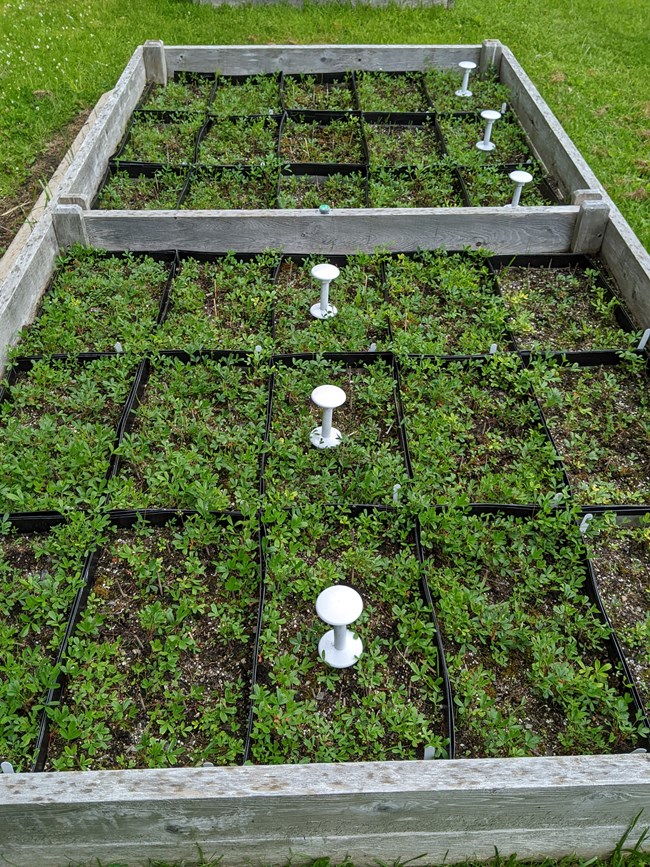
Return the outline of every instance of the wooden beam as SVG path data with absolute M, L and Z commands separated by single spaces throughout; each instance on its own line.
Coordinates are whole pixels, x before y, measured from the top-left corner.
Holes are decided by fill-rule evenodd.
M 579 209 L 573 206 L 505 209 L 496 208 L 400 209 L 353 209 L 333 211 L 326 217 L 312 211 L 292 210 L 238 211 L 89 211 L 84 217 L 90 244 L 108 249 L 156 250 L 173 248 L 200 251 L 228 250 L 257 252 L 271 248 L 290 253 L 349 253 L 374 250 L 379 247 L 403 251 L 444 247 L 449 250 L 484 247 L 495 253 L 523 254 L 569 252 Z
M 78 204 L 83 201 L 89 202 L 94 194 L 105 171 L 108 160 L 114 151 L 123 135 L 132 112 L 140 97 L 146 81 L 143 47 L 139 46 L 135 51 L 114 89 L 110 94 L 98 116 L 94 127 L 88 135 L 76 155 L 62 182 L 59 200 L 62 204 Z
M 329 855 L 334 861 L 350 856 L 356 865 L 421 857 L 427 863 L 492 857 L 496 846 L 504 857 L 516 852 L 522 858 L 558 857 L 575 851 L 582 858 L 608 855 L 641 809 L 650 814 L 650 756 L 636 755 L 333 764 L 4 775 L 0 777 L 0 845 L 6 860 L 15 865 L 47 867 L 96 858 L 135 864 L 146 858 L 196 858 L 199 846 L 207 858 L 218 854 L 227 865 L 283 863 L 290 858 Z M 642 821 L 627 841 L 632 846 L 644 827 Z
M 262 46 L 165 46 L 168 75 L 172 76 L 177 71 L 212 72 L 216 70 L 225 75 L 236 75 L 277 72 L 283 70 L 287 72 L 342 72 L 354 69 L 393 71 L 406 70 L 421 70 L 429 68 L 456 68 L 461 59 L 480 63 L 481 45 L 333 45 L 304 46 L 288 45 Z
M 89 241 L 84 221 L 84 212 L 79 205 L 62 205 L 58 204 L 53 210 L 53 224 L 58 244 L 61 249 L 67 248 L 75 244 L 83 244 L 87 245 Z
M 164 86 L 167 86 L 167 68 L 165 54 L 164 43 L 159 40 L 148 40 L 144 43 L 143 50 L 143 58 L 145 69 L 146 80 L 156 82 Z
M 600 249 L 609 217 L 610 210 L 608 204 L 601 200 L 592 200 L 588 199 L 581 202 L 571 244 L 571 253 L 597 254 Z
M 629 309 L 632 313 L 641 329 L 650 328 L 650 255 L 640 242 L 618 210 L 612 205 L 611 216 L 606 228 L 600 253 L 607 267 L 612 273 Z
M 576 189 L 600 189 L 601 185 L 534 85 L 512 53 L 506 46 L 502 46 L 500 70 L 501 81 L 510 89 L 510 102 L 522 126 L 528 135 L 538 156 L 550 174 L 558 180 L 568 197 Z

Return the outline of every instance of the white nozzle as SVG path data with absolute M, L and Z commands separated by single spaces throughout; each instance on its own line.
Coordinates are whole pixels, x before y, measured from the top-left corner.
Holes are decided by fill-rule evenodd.
M 510 204 L 511 207 L 515 207 L 519 206 L 520 198 L 524 185 L 531 182 L 533 180 L 533 176 L 529 172 L 516 170 L 510 173 L 509 177 L 515 185 L 512 200 Z
M 345 668 L 355 664 L 363 652 L 363 644 L 360 638 L 356 637 L 347 627 L 358 619 L 363 610 L 363 601 L 359 593 L 352 588 L 344 585 L 334 585 L 321 592 L 316 600 L 316 611 L 321 620 L 334 627 L 319 640 L 319 656 L 332 667 Z
M 469 80 L 471 72 L 476 68 L 477 64 L 470 61 L 463 61 L 458 64 L 463 71 L 463 80 L 460 89 L 455 92 L 456 95 L 462 97 L 471 97 L 472 93 L 469 89 Z
M 315 304 L 310 309 L 311 315 L 315 318 L 322 319 L 331 318 L 337 314 L 337 308 L 329 303 L 329 289 L 330 283 L 338 277 L 340 273 L 339 269 L 335 266 L 328 263 L 322 263 L 314 266 L 311 270 L 311 276 L 321 284 L 320 299 L 319 304 Z
M 476 148 L 485 152 L 489 152 L 495 149 L 495 145 L 491 140 L 492 129 L 495 122 L 501 118 L 501 113 L 493 110 L 485 110 L 481 112 L 481 116 L 486 122 L 486 126 L 483 140 L 476 143 Z
M 311 400 L 323 410 L 321 426 L 314 428 L 310 434 L 310 441 L 315 447 L 323 449 L 339 446 L 341 439 L 341 432 L 332 426 L 333 410 L 346 402 L 345 392 L 339 387 L 332 385 L 322 385 L 312 390 Z

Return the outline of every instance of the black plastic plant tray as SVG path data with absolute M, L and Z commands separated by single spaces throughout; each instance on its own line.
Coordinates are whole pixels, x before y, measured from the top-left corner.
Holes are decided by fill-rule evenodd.
M 282 200 L 283 186 L 283 181 L 293 177 L 305 179 L 305 183 L 311 186 L 322 188 L 323 182 L 335 176 L 351 177 L 359 175 L 364 189 L 363 202 L 359 207 L 366 207 L 368 202 L 368 184 L 366 167 L 356 164 L 321 164 L 295 163 L 284 165 L 278 177 L 277 190 L 277 200 L 279 208 Z M 328 199 L 325 193 L 320 204 L 326 204 L 339 210 L 342 206 Z M 328 260 L 333 259 L 329 255 Z
M 373 167 L 385 166 L 390 167 L 404 165 L 416 165 L 426 158 L 416 158 L 412 162 L 407 158 L 399 161 L 392 161 L 386 162 L 374 159 L 372 147 L 368 141 L 368 133 L 378 126 L 386 138 L 401 131 L 414 128 L 427 131 L 431 137 L 432 151 L 427 155 L 426 160 L 438 160 L 445 154 L 444 148 L 443 137 L 435 114 L 431 113 L 410 114 L 398 113 L 386 114 L 385 113 L 363 113 L 363 125 L 368 153 L 369 164 Z
M 192 517 L 207 517 L 192 510 L 114 510 L 107 514 L 108 525 L 116 529 L 130 530 L 141 524 L 152 527 L 164 527 L 171 523 L 181 528 Z M 59 655 L 59 661 L 64 661 L 70 639 L 75 633 L 94 586 L 97 569 L 105 546 L 101 546 L 88 554 L 84 567 L 83 574 L 84 583 L 77 596 L 68 624 L 65 640 Z M 37 758 L 32 771 L 39 772 L 45 770 L 52 727 L 47 712 L 47 707 L 57 706 L 65 702 L 69 679 L 64 675 L 60 680 L 59 688 L 50 694 L 43 715 L 37 750 Z M 221 524 L 232 523 L 235 527 L 244 520 L 242 514 L 235 511 L 209 512 L 210 518 Z M 257 534 L 258 612 L 256 620 L 255 637 L 259 630 L 262 585 L 261 576 L 261 541 L 258 527 Z M 250 684 L 254 680 L 257 661 L 255 655 L 251 655 L 249 670 L 251 674 Z M 244 760 L 248 750 L 248 733 L 251 727 L 249 722 L 246 731 L 244 746 Z
M 486 165 L 494 165 L 498 164 L 509 165 L 515 165 L 519 167 L 527 167 L 537 163 L 532 146 L 516 117 L 509 112 L 494 124 L 492 139 L 494 139 L 494 130 L 498 130 L 497 124 L 503 125 L 516 126 L 520 131 L 530 155 L 522 160 L 502 159 L 502 149 L 497 146 L 495 150 L 483 153 L 481 155 Z M 436 113 L 436 118 L 439 126 L 443 148 L 443 153 L 455 160 L 459 167 L 463 167 L 463 159 L 449 154 L 447 146 L 447 140 L 445 132 L 445 125 L 449 121 L 460 123 L 476 123 L 484 130 L 486 123 L 480 116 L 480 111 L 462 111 L 460 112 L 450 112 Z M 481 140 L 480 130 L 476 141 Z
M 273 525 L 278 521 L 281 526 L 296 519 L 300 520 L 302 515 L 323 517 L 334 526 L 339 519 L 346 524 L 366 520 L 374 515 L 384 515 L 387 521 L 405 513 L 395 507 L 378 505 L 352 504 L 342 507 L 335 504 L 326 504 L 318 507 L 316 512 L 310 509 L 288 508 L 273 511 L 267 523 L 262 513 L 261 533 L 263 542 L 263 557 L 262 561 L 264 584 L 260 628 L 264 623 L 264 618 L 269 560 L 267 540 L 273 537 Z M 438 672 L 442 682 L 440 687 L 444 697 L 440 709 L 444 730 L 443 735 L 448 742 L 448 758 L 454 758 L 453 714 L 451 707 L 451 696 L 447 674 L 443 648 L 440 642 L 436 616 L 422 566 L 423 561 L 417 526 L 417 518 L 412 518 L 413 527 L 408 541 L 401 543 L 403 547 L 410 547 L 415 559 L 419 565 L 418 574 L 419 594 L 435 629 L 434 639 L 438 662 Z M 263 662 L 259 645 L 255 651 L 259 662 Z M 355 579 L 353 575 L 346 584 L 355 588 Z M 341 672 L 341 676 L 337 678 L 342 684 L 345 679 L 345 672 Z M 320 624 L 314 611 L 313 620 Z M 331 669 L 332 676 L 336 676 L 336 670 Z M 314 589 L 314 603 L 318 594 Z M 282 631 L 293 627 L 291 623 Z M 326 632 L 327 626 L 323 625 L 322 631 Z M 283 512 L 286 517 L 278 515 Z M 250 708 L 253 712 L 254 702 Z M 256 677 L 259 673 L 259 665 Z
M 366 107 L 363 103 L 360 91 L 360 82 L 366 74 L 370 79 L 375 75 L 379 75 L 382 77 L 398 79 L 403 78 L 410 79 L 416 91 L 422 97 L 422 103 L 433 111 L 433 107 L 427 90 L 424 83 L 424 77 L 422 72 L 413 70 L 395 71 L 385 71 L 355 70 L 355 83 L 357 91 L 357 98 L 360 109 L 365 112 L 367 111 Z M 402 114 L 412 113 L 407 112 L 401 111 Z M 417 114 L 422 112 L 411 112 Z
M 601 646 L 606 655 L 607 660 L 619 674 L 615 676 L 622 694 L 627 695 L 631 716 L 639 721 L 643 719 L 643 711 L 629 682 L 625 682 L 627 678 L 627 668 L 624 658 L 621 654 L 614 633 L 610 631 L 608 636 L 601 640 Z M 543 511 L 534 506 L 513 506 L 506 504 L 497 504 L 464 506 L 454 511 L 459 515 L 476 516 L 486 515 L 501 516 L 513 516 L 518 521 L 527 522 Z M 580 588 L 588 600 L 595 608 L 601 624 L 610 630 L 610 625 L 603 611 L 585 550 L 581 558 L 580 570 L 584 578 Z M 424 562 L 428 575 L 434 567 L 431 562 L 431 550 L 423 545 Z M 445 625 L 439 614 L 438 620 L 442 623 L 441 643 L 447 655 L 449 641 L 453 636 L 445 637 Z M 447 506 L 432 507 L 438 515 L 453 514 Z M 458 713 L 454 712 L 454 725 L 457 749 L 459 728 L 457 719 Z M 433 605 L 436 609 L 440 600 L 432 590 Z M 451 692 L 454 697 L 454 677 L 450 675 Z M 558 602 L 562 599 L 562 590 L 558 588 Z M 453 707 L 456 712 L 456 696 Z M 637 734 L 637 747 L 640 739 Z M 484 725 L 490 724 L 487 720 Z
M 641 710 L 648 732 L 643 742 L 643 746 L 650 750 L 650 701 L 644 702 L 635 677 L 627 659 L 626 653 L 608 612 L 608 607 L 598 582 L 598 572 L 593 560 L 589 557 L 588 564 L 591 583 L 594 589 L 596 604 L 600 611 L 602 616 L 612 631 L 612 640 L 621 659 L 629 687 L 634 696 L 636 705 Z M 582 510 L 583 516 L 590 513 L 594 515 L 610 512 L 615 514 L 617 523 L 636 523 L 639 518 L 650 514 L 650 507 L 622 507 L 616 506 L 606 507 L 602 506 Z
M 385 364 L 390 370 L 390 374 L 396 386 L 394 356 L 392 352 L 365 352 L 361 353 L 328 352 L 324 353 L 299 353 L 283 355 L 273 355 L 269 361 L 272 368 L 292 368 L 304 362 L 329 362 L 352 368 L 367 368 L 379 362 Z M 268 497 L 268 483 L 267 472 L 269 461 L 269 445 L 274 414 L 274 405 L 277 399 L 276 372 L 271 374 L 271 390 L 268 408 L 265 443 L 262 458 L 262 477 L 261 494 Z M 397 390 L 395 386 L 392 391 L 392 407 L 395 417 L 398 448 L 394 450 L 395 455 L 399 454 L 402 464 L 403 482 L 409 476 L 406 464 L 406 446 L 397 397 Z M 304 447 L 309 452 L 313 451 L 313 447 L 307 442 Z M 381 501 L 373 502 L 368 505 L 382 505 Z M 314 382 L 314 386 L 324 383 Z M 344 406 L 338 412 L 345 411 Z M 336 452 L 338 450 L 323 450 Z M 314 501 L 314 506 L 320 501 Z M 350 505 L 350 500 L 345 505 Z
M 123 443 L 125 436 L 131 433 L 151 375 L 156 369 L 156 359 L 173 359 L 189 367 L 201 364 L 205 361 L 223 362 L 228 366 L 253 369 L 260 358 L 259 354 L 242 351 L 212 350 L 204 349 L 191 354 L 182 350 L 164 350 L 146 358 L 139 365 L 118 426 L 117 437 L 117 448 Z M 267 421 L 265 425 L 264 435 L 260 435 L 260 454 L 258 459 L 256 494 L 262 495 L 262 473 L 263 457 L 261 444 L 266 434 Z M 123 457 L 119 454 L 113 456 L 109 472 L 109 479 L 117 479 L 124 463 Z M 192 509 L 173 506 L 167 503 L 148 508 L 144 511 L 192 512 Z M 271 378 L 269 374 L 263 416 L 268 420 L 269 404 L 271 397 Z M 106 503 L 112 502 L 109 494 Z
M 207 107 L 212 100 L 214 89 L 215 73 L 191 72 L 177 71 L 173 75 L 171 80 L 177 84 L 197 83 L 203 81 L 212 83 L 205 105 L 197 108 L 187 107 L 178 107 L 172 110 L 190 114 L 205 113 Z M 160 111 L 156 107 L 147 107 L 147 102 L 154 91 L 161 86 L 153 82 L 148 82 L 144 89 L 141 97 L 134 111 L 141 112 L 151 112 Z
M 285 164 L 295 165 L 299 164 L 313 167 L 317 165 L 342 167 L 347 166 L 359 168 L 367 166 L 368 154 L 363 128 L 361 112 L 357 111 L 306 112 L 302 111 L 285 111 L 280 124 L 279 135 L 278 160 Z M 337 162 L 324 159 L 318 162 L 291 160 L 290 155 L 283 155 L 283 142 L 286 131 L 287 121 L 291 121 L 309 125 L 317 128 L 327 127 L 331 122 L 350 121 L 354 119 L 358 120 L 358 141 L 360 158 L 357 162 L 353 161 Z
M 431 360 L 443 367 L 454 365 L 471 366 L 480 370 L 494 361 L 494 356 L 489 355 L 477 356 L 438 356 L 412 355 L 407 357 L 411 364 Z M 414 480 L 416 476 L 408 443 L 407 422 L 408 417 L 404 407 L 402 382 L 404 375 L 401 360 L 395 359 L 395 373 L 397 384 L 396 396 L 400 421 L 400 426 L 402 430 L 409 477 Z M 564 491 L 569 492 L 570 488 L 569 480 L 562 460 L 555 449 L 556 455 L 553 465 L 561 477 L 561 483 L 559 489 L 554 492 L 549 492 L 549 496 L 561 496 Z M 536 405 L 539 425 L 550 445 L 555 448 L 554 441 L 549 431 L 543 411 L 537 397 L 531 387 L 527 397 Z M 527 515 L 536 512 L 539 507 L 533 503 L 518 504 L 514 503 L 507 503 L 507 509 L 520 510 L 522 515 Z M 503 504 L 472 502 L 471 507 L 497 513 L 502 509 Z M 524 370 L 524 365 L 520 362 L 520 369 Z
M 525 199 L 526 191 L 531 187 L 538 192 L 544 201 L 544 205 L 556 205 L 560 204 L 557 194 L 545 176 L 539 176 L 537 165 L 530 162 L 524 163 L 513 163 L 492 167 L 495 172 L 505 178 L 512 172 L 518 170 L 523 165 L 530 169 L 534 179 L 531 184 L 525 188 L 522 194 Z M 473 201 L 469 188 L 469 174 L 473 171 L 481 171 L 481 169 L 474 169 L 470 167 L 459 166 L 459 172 L 463 180 L 463 185 L 466 191 L 470 206 L 482 206 L 482 203 Z M 525 206 L 527 201 L 522 201 L 520 205 Z M 514 183 L 511 189 L 514 193 Z M 508 205 L 509 201 L 503 204 Z
M 248 83 L 253 80 L 257 81 L 264 80 L 275 81 L 276 87 L 277 99 L 274 106 L 275 111 L 269 107 L 268 114 L 273 114 L 282 115 L 282 110 L 280 88 L 280 73 L 263 73 L 239 75 L 224 75 L 217 73 L 215 77 L 216 79 L 210 102 L 208 108 L 208 116 L 218 116 L 222 117 L 226 116 L 216 111 L 214 104 L 220 90 L 227 88 L 235 88 Z M 237 116 L 250 116 L 250 112 L 245 112 Z M 235 115 L 230 114 L 231 117 Z
M 598 271 L 595 284 L 604 290 L 606 298 L 610 301 L 615 297 L 611 279 L 600 262 L 592 257 L 582 254 L 554 254 L 552 255 L 526 255 L 513 257 L 504 255 L 490 257 L 489 264 L 493 271 L 498 282 L 501 270 L 513 267 L 530 269 L 576 269 Z M 617 323 L 623 331 L 630 333 L 636 330 L 635 326 L 623 302 L 619 302 L 613 311 Z
M 195 120 L 196 128 L 193 145 L 188 151 L 187 159 L 174 161 L 176 165 L 188 166 L 196 161 L 197 139 L 203 124 L 203 116 L 201 112 L 165 111 L 148 110 L 133 112 L 124 136 L 111 158 L 120 164 L 129 162 L 144 163 L 149 163 L 159 166 L 168 165 L 169 161 L 121 159 L 123 154 L 130 140 L 133 127 L 141 119 L 153 122 L 157 121 L 163 125 L 171 125 L 191 120 Z
M 250 116 L 212 116 L 207 119 L 200 130 L 197 137 L 194 161 L 197 165 L 209 167 L 221 167 L 240 168 L 266 164 L 270 157 L 277 157 L 282 124 L 280 117 L 265 115 L 254 115 Z M 274 135 L 275 143 L 273 151 L 253 160 L 237 159 L 232 160 L 228 159 L 221 162 L 206 162 L 201 159 L 201 145 L 206 139 L 214 128 L 226 124 L 234 125 L 238 123 L 247 126 L 256 123 L 261 123 L 264 127 L 272 130 Z
M 381 173 L 389 177 L 404 178 L 418 184 L 418 174 L 423 175 L 430 173 L 434 174 L 439 171 L 448 173 L 452 181 L 453 191 L 458 198 L 457 207 L 469 206 L 469 198 L 461 175 L 458 169 L 441 164 L 433 163 L 422 168 L 403 165 L 396 165 L 394 168 L 380 165 L 370 167 L 368 171 L 368 189 L 369 207 L 375 207 L 373 200 L 372 183 L 377 179 L 378 183 L 382 182 Z M 421 207 L 444 207 L 444 204 L 432 203 Z M 420 207 L 419 204 L 413 207 Z
M 276 204 L 278 171 L 276 167 L 226 166 L 208 166 L 196 165 L 190 171 L 179 200 L 179 208 L 188 209 L 188 198 L 196 185 L 220 180 L 224 176 L 230 175 L 234 184 L 240 184 L 242 188 L 232 192 L 232 198 L 239 196 L 249 188 L 252 180 L 259 179 L 261 185 L 266 193 L 262 202 L 260 193 L 251 208 L 256 209 L 276 208 Z M 228 209 L 243 209 L 241 203 L 233 201 Z M 215 209 L 213 205 L 210 209 Z
M 281 91 L 282 109 L 286 111 L 298 111 L 307 113 L 323 111 L 320 109 L 315 109 L 302 106 L 292 105 L 287 101 L 285 91 L 288 80 L 303 82 L 310 79 L 317 86 L 325 86 L 329 84 L 341 84 L 346 85 L 350 93 L 352 105 L 350 109 L 335 109 L 339 111 L 358 111 L 359 107 L 355 82 L 355 71 L 350 72 L 338 73 L 282 73 L 280 85 Z M 332 109 L 324 109 L 328 111 Z
M 152 179 L 162 172 L 166 171 L 179 175 L 181 179 L 180 188 L 174 207 L 178 206 L 189 169 L 188 165 L 180 166 L 170 166 L 165 164 L 143 163 L 111 160 L 93 198 L 90 206 L 92 210 L 99 208 L 99 202 L 104 189 L 116 175 L 126 173 L 129 178 L 136 179 L 143 177 L 147 179 Z
M 46 536 L 52 529 L 69 523 L 68 518 L 53 512 L 12 513 L 4 516 L 4 521 L 15 530 L 17 536 Z M 59 621 L 62 631 L 61 636 L 56 645 L 57 650 L 48 655 L 55 671 L 60 662 L 62 651 L 68 641 L 69 618 L 77 603 L 83 588 L 83 565 L 87 554 L 80 546 L 78 564 L 79 581 L 77 589 L 69 593 L 69 601 L 62 610 L 66 612 Z M 38 755 L 41 733 L 43 726 L 43 715 L 40 711 L 34 730 L 34 747 L 33 760 Z M 59 683 L 54 683 L 48 688 L 44 688 L 42 696 L 44 703 L 54 700 L 59 692 Z M 73 563 L 74 559 L 71 551 L 67 550 L 63 555 L 68 562 L 64 569 L 68 575 L 72 574 L 74 568 Z M 39 630 L 39 639 L 36 644 L 42 644 L 46 639 Z M 9 756 L 0 756 L 4 760 Z M 60 681 L 60 674 L 55 680 Z M 48 624 L 53 625 L 50 621 L 48 616 Z M 52 612 L 50 607 L 50 618 Z

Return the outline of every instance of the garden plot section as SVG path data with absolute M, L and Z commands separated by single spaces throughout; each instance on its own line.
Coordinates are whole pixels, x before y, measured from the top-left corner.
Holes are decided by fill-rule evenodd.
M 0 682 L 0 703 L 3 709 L 3 721 L 0 727 L 0 753 L 3 761 L 9 761 L 17 772 L 30 770 L 35 756 L 42 709 L 48 695 L 56 689 L 61 674 L 57 663 L 74 601 L 83 585 L 83 564 L 87 548 L 93 544 L 97 523 L 76 512 L 65 524 L 62 518 L 22 518 L 5 516 L 0 527 L 0 587 L 4 606 L 0 617 L 0 635 L 2 639 L 2 678 Z
M 579 363 L 565 365 L 560 361 L 538 361 L 531 370 L 550 433 L 563 460 L 571 487 L 573 499 L 580 504 L 650 504 L 650 432 L 648 426 L 650 415 L 647 361 L 643 355 L 631 353 L 601 353 L 599 357 L 583 357 Z
M 113 508 L 195 508 L 203 511 L 235 508 L 250 511 L 259 503 L 261 457 L 265 431 L 269 385 L 269 371 L 255 368 L 244 359 L 240 362 L 206 353 L 195 358 L 179 353 L 142 362 L 134 388 L 127 432 L 123 435 L 117 453 L 119 473 L 111 480 L 110 501 Z
M 394 511 L 314 509 L 286 512 L 268 508 L 264 542 L 266 558 L 265 594 L 258 654 L 257 680 L 253 694 L 251 759 L 262 764 L 423 758 L 424 746 L 432 746 L 439 757 L 449 753 L 445 690 L 434 622 L 416 551 L 413 522 Z M 314 602 L 320 592 L 331 585 L 350 585 L 361 594 L 365 609 L 353 628 L 363 641 L 363 653 L 351 668 L 331 669 L 317 655 L 318 640 L 328 627 L 315 615 Z
M 594 516 L 588 525 L 587 537 L 592 569 L 605 612 L 615 631 L 616 638 L 624 655 L 633 683 L 636 687 L 640 703 L 645 707 L 646 719 L 650 718 L 650 511 L 635 512 L 629 511 L 620 513 L 609 511 Z
M 2 431 L 0 450 L 0 509 L 4 512 L 70 511 L 81 508 L 97 509 L 104 501 L 118 435 L 117 429 L 134 374 L 133 365 L 125 356 L 88 357 L 82 359 L 66 358 L 51 361 L 23 359 L 15 365 L 0 399 L 0 423 Z
M 120 255 L 112 255 L 87 247 L 75 246 L 61 256 L 50 286 L 46 290 L 35 322 L 21 334 L 20 351 L 22 355 L 47 355 L 63 353 L 110 352 L 142 352 L 151 345 L 151 336 L 162 314 L 173 255 L 139 256 L 126 252 Z
M 275 365 L 268 439 L 265 446 L 264 491 L 268 503 L 281 506 L 320 503 L 361 504 L 392 504 L 394 486 L 406 484 L 407 474 L 401 430 L 398 417 L 391 357 L 374 353 L 358 356 L 342 354 L 336 357 L 326 355 L 322 358 L 278 357 Z M 311 432 L 322 423 L 322 411 L 309 399 L 314 389 L 324 384 L 337 386 L 345 392 L 346 403 L 334 411 L 334 425 L 342 434 L 340 445 L 335 448 L 314 448 L 310 439 Z
M 610 639 L 611 632 L 591 598 L 585 550 L 573 512 L 546 508 L 534 514 L 485 513 L 448 510 L 430 511 L 421 515 L 426 574 L 438 616 L 454 702 L 457 758 L 618 753 L 633 750 L 643 729 L 643 715 L 625 684 L 623 666 Z
M 273 253 L 257 256 L 236 256 L 231 253 L 221 256 L 182 255 L 179 259 L 171 286 L 168 305 L 163 323 L 156 337 L 156 347 L 166 349 L 183 349 L 191 352 L 205 348 L 225 350 L 253 350 L 258 346 L 268 350 L 272 337 L 275 294 L 273 279 L 279 257 Z
M 436 355 L 453 355 L 486 354 L 494 343 L 502 349 L 512 343 L 507 324 L 507 311 L 489 269 L 485 254 L 448 254 L 443 251 L 431 251 L 409 256 L 401 254 L 387 259 L 384 264 L 384 279 L 393 348 L 397 353 Z
M 412 476 L 411 487 L 417 502 L 451 502 L 460 499 L 466 502 L 531 503 L 566 490 L 567 484 L 558 456 L 545 428 L 539 406 L 531 390 L 530 382 L 517 357 L 511 355 L 458 361 L 414 358 L 403 361 L 400 367 L 400 392 Z
M 253 663 L 253 648 L 259 604 L 259 543 L 256 526 L 235 516 L 186 516 L 181 520 L 169 515 L 144 517 L 132 514 L 113 518 L 117 524 L 108 535 L 102 551 L 89 567 L 88 580 L 93 587 L 61 666 L 67 683 L 60 703 L 48 706 L 49 734 L 47 769 L 108 769 L 199 765 L 205 759 L 215 764 L 238 764 L 244 759 Z
M 643 331 L 635 326 L 601 266 L 591 257 L 570 255 L 547 257 L 494 257 L 490 260 L 508 311 L 508 323 L 517 348 L 524 351 L 559 352 L 587 352 L 595 350 L 632 348 L 638 345 Z
M 274 348 L 279 353 L 324 352 L 368 352 L 373 348 L 380 351 L 388 348 L 388 314 L 382 286 L 380 258 L 367 254 L 347 257 L 327 257 L 327 262 L 337 267 L 341 273 L 332 281 L 329 292 L 337 314 L 316 320 L 310 313 L 310 308 L 318 302 L 321 284 L 312 277 L 312 269 L 326 260 L 321 257 L 283 257 L 275 274 Z

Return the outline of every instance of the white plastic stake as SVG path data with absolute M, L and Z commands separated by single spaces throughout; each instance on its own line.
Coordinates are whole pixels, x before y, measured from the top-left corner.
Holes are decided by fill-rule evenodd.
M 506 114 L 507 110 L 508 107 L 507 102 L 503 102 L 501 108 L 500 112 L 502 116 Z
M 339 387 L 332 385 L 323 385 L 314 389 L 311 394 L 311 401 L 323 409 L 321 426 L 314 428 L 310 434 L 310 441 L 315 447 L 323 449 L 339 446 L 341 439 L 341 432 L 332 426 L 333 409 L 343 405 L 346 400 L 345 392 Z
M 650 338 L 650 328 L 646 328 L 637 347 L 639 351 L 644 350 Z
M 358 619 L 363 610 L 363 601 L 359 593 L 352 588 L 344 585 L 334 585 L 321 592 L 316 601 L 316 611 L 320 619 L 334 628 L 322 636 L 318 644 L 319 656 L 329 665 L 336 668 L 345 668 L 356 664 L 363 651 L 363 642 L 357 637 L 347 627 Z
M 485 152 L 489 152 L 494 150 L 496 146 L 491 140 L 492 129 L 495 122 L 501 118 L 501 113 L 493 110 L 485 110 L 481 112 L 481 116 L 486 122 L 486 126 L 483 140 L 476 143 L 476 148 Z
M 476 63 L 469 61 L 463 61 L 458 64 L 463 71 L 463 78 L 461 88 L 455 92 L 456 95 L 462 97 L 471 97 L 472 93 L 469 89 L 469 80 L 471 72 L 476 68 Z
M 496 343 L 494 343 L 490 345 L 489 352 L 490 355 L 494 355 L 497 353 L 497 349 L 498 347 Z
M 369 352 L 376 352 L 376 343 L 374 342 L 370 343 Z
M 425 746 L 424 749 L 424 757 L 423 755 L 424 760 L 433 760 L 435 757 L 435 747 L 431 746 Z
M 587 513 L 583 518 L 579 528 L 581 534 L 584 535 L 588 531 L 589 523 L 594 517 L 592 513 Z
M 339 269 L 335 266 L 328 263 L 322 263 L 314 266 L 311 270 L 311 276 L 321 284 L 320 297 L 320 303 L 313 305 L 310 309 L 311 314 L 314 318 L 321 319 L 331 318 L 337 315 L 337 308 L 329 303 L 329 288 L 331 281 L 337 278 L 340 273 Z
M 533 180 L 533 176 L 529 172 L 516 170 L 509 174 L 509 178 L 514 182 L 515 186 L 511 203 L 507 207 L 515 207 L 519 206 L 520 199 L 523 188 L 525 185 Z
M 398 504 L 399 502 L 400 496 L 399 492 L 401 489 L 401 485 L 397 482 L 393 487 L 393 500 L 394 504 Z
M 0 769 L 3 774 L 11 774 L 15 773 L 13 766 L 10 762 L 6 761 L 0 762 Z
M 120 342 L 119 341 L 115 343 L 114 348 L 116 353 L 123 353 L 123 348 Z

